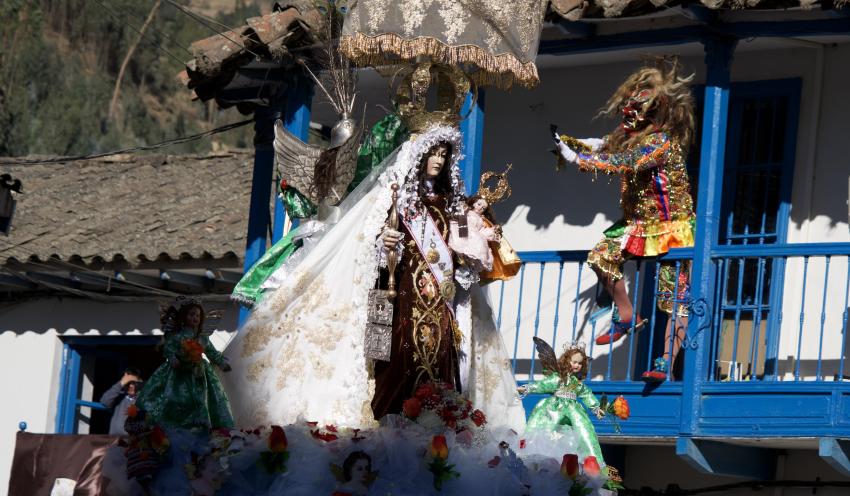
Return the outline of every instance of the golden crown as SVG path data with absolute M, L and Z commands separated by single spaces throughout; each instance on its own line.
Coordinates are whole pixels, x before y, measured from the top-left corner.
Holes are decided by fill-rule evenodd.
M 397 87 L 393 88 L 394 100 L 400 116 L 412 134 L 418 134 L 435 125 L 457 126 L 460 120 L 460 112 L 471 86 L 469 78 L 459 68 L 427 61 L 419 63 L 413 67 L 404 68 L 396 72 L 390 83 L 391 88 L 399 81 Z M 429 91 L 432 86 L 436 86 L 436 109 L 428 110 L 426 104 Z

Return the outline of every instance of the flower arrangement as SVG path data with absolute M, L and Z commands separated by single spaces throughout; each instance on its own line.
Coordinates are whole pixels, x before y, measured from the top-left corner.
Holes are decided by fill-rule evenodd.
M 430 455 L 432 459 L 428 466 L 429 471 L 433 474 L 433 481 L 434 487 L 437 491 L 441 491 L 443 483 L 451 479 L 460 477 L 460 473 L 454 470 L 454 465 L 448 463 L 449 449 L 447 445 L 445 436 L 441 435 L 437 435 L 433 437 L 430 448 Z
M 573 482 L 569 492 L 569 496 L 584 496 L 593 492 L 592 488 L 588 487 L 590 482 L 595 479 L 599 479 L 601 475 L 601 468 L 595 456 L 587 456 L 579 466 L 578 454 L 565 454 L 563 457 L 560 470 L 562 475 Z
M 181 343 L 181 349 L 184 359 L 194 366 L 200 363 L 202 359 L 204 351 L 203 345 L 196 339 L 183 339 Z
M 403 403 L 402 410 L 405 417 L 429 429 L 448 428 L 458 433 L 465 431 L 472 431 L 483 426 L 487 422 L 485 414 L 481 410 L 473 409 L 470 401 L 457 391 L 449 384 L 428 382 L 419 386 L 412 397 Z

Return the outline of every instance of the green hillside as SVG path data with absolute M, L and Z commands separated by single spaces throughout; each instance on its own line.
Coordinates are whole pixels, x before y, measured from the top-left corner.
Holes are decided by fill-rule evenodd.
M 235 110 L 219 112 L 211 105 L 191 101 L 192 94 L 176 80 L 176 76 L 183 68 L 182 63 L 193 58 L 187 50 L 193 41 L 213 35 L 210 30 L 163 1 L 128 64 L 124 74 L 113 118 L 109 119 L 109 108 L 116 79 L 128 49 L 135 41 L 156 0 L 3 0 L 0 4 L 0 102 L 0 156 L 19 156 L 33 154 L 82 154 L 153 143 L 172 137 L 199 132 L 240 118 Z M 260 15 L 254 2 L 235 1 L 232 12 L 215 14 L 218 20 L 228 26 L 240 26 L 247 17 Z M 242 128 L 216 138 L 228 147 L 250 145 L 250 129 Z M 173 153 L 203 151 L 210 147 L 209 139 L 168 148 Z M 177 0 L 188 6 L 192 2 Z

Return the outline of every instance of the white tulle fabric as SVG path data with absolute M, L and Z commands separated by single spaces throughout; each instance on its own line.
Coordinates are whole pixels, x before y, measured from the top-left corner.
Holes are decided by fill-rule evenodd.
M 370 404 L 375 384 L 370 375 L 372 364 L 363 356 L 368 292 L 373 288 L 378 275 L 375 241 L 383 228 L 391 205 L 391 183 L 401 184 L 400 211 L 412 202 L 409 184 L 421 157 L 436 143 L 447 141 L 460 151 L 461 134 L 453 127 L 435 127 L 406 143 L 352 193 L 343 206 L 345 213 L 337 223 L 312 237 L 311 243 L 298 251 L 298 256 L 279 269 L 286 277 L 277 277 L 278 289 L 266 296 L 224 352 L 234 370 L 222 376 L 239 427 L 275 424 L 287 425 L 303 420 L 358 428 L 375 426 Z M 487 414 L 493 425 L 507 425 L 520 432 L 524 424 L 524 415 L 509 368 L 507 355 L 483 292 L 478 287 L 469 300 L 471 321 L 466 326 L 472 351 L 469 363 L 470 399 Z M 454 153 L 452 159 L 452 178 L 458 178 L 457 164 L 462 154 Z

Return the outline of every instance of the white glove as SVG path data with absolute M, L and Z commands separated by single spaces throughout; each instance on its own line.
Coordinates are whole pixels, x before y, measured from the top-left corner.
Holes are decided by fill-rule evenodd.
M 583 139 L 579 139 L 581 142 L 591 148 L 592 151 L 597 151 L 605 144 L 605 140 L 601 138 L 585 138 Z
M 560 156 L 566 161 L 572 163 L 577 163 L 578 159 L 578 155 L 562 141 L 556 133 L 555 137 L 556 141 L 556 148 Z

